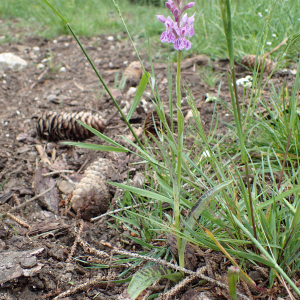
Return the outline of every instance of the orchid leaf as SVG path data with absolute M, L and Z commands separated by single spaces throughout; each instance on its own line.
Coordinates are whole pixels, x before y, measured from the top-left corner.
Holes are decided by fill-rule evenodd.
M 162 265 L 152 265 L 134 274 L 130 283 L 128 287 L 127 291 L 131 298 L 131 299 L 135 300 L 141 293 L 144 290 L 153 283 L 159 279 L 163 278 L 167 278 L 176 281 L 181 280 L 182 276 L 179 272 L 180 278 L 176 275 L 173 275 L 177 273 L 172 273 L 172 271 L 166 267 Z
M 196 222 L 199 218 L 204 209 L 205 209 L 210 202 L 215 196 L 218 193 L 225 187 L 230 184 L 233 180 L 230 180 L 215 187 L 208 191 L 203 195 L 201 197 L 194 205 L 191 210 L 188 217 L 187 216 L 186 225 L 192 230 Z M 187 243 L 187 240 L 183 239 L 182 242 L 180 252 L 184 253 L 185 248 Z M 184 235 L 189 235 L 189 230 L 185 228 Z
M 133 101 L 132 105 L 128 113 L 127 117 L 127 121 L 129 121 L 131 118 L 135 110 L 139 103 L 144 92 L 148 82 L 148 78 L 150 77 L 149 73 L 145 72 L 142 77 L 138 87 L 135 95 Z

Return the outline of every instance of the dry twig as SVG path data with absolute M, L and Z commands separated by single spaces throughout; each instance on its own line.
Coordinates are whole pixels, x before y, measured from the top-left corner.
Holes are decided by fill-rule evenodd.
M 70 252 L 66 261 L 66 263 L 70 262 L 75 252 L 76 248 L 78 242 L 83 229 L 84 222 L 81 218 L 81 220 L 79 220 L 79 228 L 77 233 L 76 236 L 75 240 Z
M 9 212 L 11 213 L 26 206 L 29 202 L 30 203 L 35 200 L 46 194 L 53 189 L 56 185 L 56 182 L 53 186 L 49 187 L 49 188 L 38 195 L 35 196 L 18 206 L 12 208 Z
M 204 267 L 198 269 L 194 274 L 187 277 L 181 281 L 170 290 L 161 297 L 164 300 L 172 299 L 170 298 L 176 295 L 175 294 L 185 287 L 192 281 L 196 278 L 198 277 L 208 269 L 204 266 Z
M 180 271 L 190 275 L 192 275 L 210 282 L 220 287 L 224 288 L 228 290 L 229 289 L 227 285 L 222 283 L 219 281 L 211 278 L 200 273 L 194 272 L 185 268 L 183 268 L 177 265 L 172 264 L 162 259 L 156 259 L 151 257 L 147 257 L 138 254 L 120 250 L 115 249 L 111 251 L 116 254 L 127 255 L 133 257 L 139 258 L 157 263 L 176 270 L 176 271 Z M 242 294 L 237 292 L 237 296 L 238 295 L 243 299 L 249 299 L 248 297 Z
M 13 215 L 9 212 L 8 212 L 4 215 L 12 219 L 22 226 L 27 228 L 30 229 L 30 225 L 25 221 L 21 219 L 20 218 Z
M 110 211 L 96 217 L 90 219 L 91 222 L 99 220 L 101 218 L 105 217 L 105 216 L 120 212 L 121 211 L 127 210 L 132 208 L 136 208 L 141 206 L 141 204 L 136 204 L 136 205 L 124 207 L 124 208 L 117 209 L 113 211 Z M 154 204 L 155 202 L 153 201 L 151 201 L 147 203 L 147 205 L 150 204 Z
M 97 284 L 100 280 L 101 281 L 107 278 L 105 278 L 100 274 L 95 278 L 90 280 L 85 283 L 72 288 L 60 294 L 52 300 L 57 300 L 57 299 L 69 296 L 76 293 L 80 291 L 82 291 L 88 288 L 93 285 Z

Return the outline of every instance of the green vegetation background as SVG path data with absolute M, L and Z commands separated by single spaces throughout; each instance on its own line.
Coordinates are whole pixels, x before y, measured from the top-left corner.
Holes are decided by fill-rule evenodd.
M 232 11 L 234 42 L 236 51 L 235 55 L 240 57 L 246 54 L 257 54 L 258 50 L 265 53 L 271 50 L 285 38 L 296 34 L 300 28 L 300 1 L 277 0 L 270 22 L 268 18 L 270 1 L 266 0 L 259 1 L 255 0 L 231 0 Z M 23 27 L 27 35 L 40 35 L 48 38 L 69 33 L 66 27 L 41 0 L 0 0 L 1 36 L 6 36 L 0 41 L 15 40 L 12 27 Z M 51 0 L 52 5 L 65 16 L 78 35 L 91 36 L 102 34 L 116 34 L 124 32 L 124 27 L 111 1 L 107 0 L 73 0 L 67 1 Z M 226 57 L 226 45 L 218 0 L 199 0 L 193 9 L 196 13 L 195 36 L 192 41 L 193 45 L 192 52 L 205 54 L 213 58 Z M 161 23 L 157 21 L 155 14 L 162 14 L 166 16 L 169 12 L 164 6 L 164 1 L 158 0 L 119 0 L 118 3 L 131 33 L 137 43 L 143 44 L 147 33 L 151 38 L 152 43 L 159 42 L 159 37 L 164 28 Z M 263 30 L 265 26 L 270 26 L 268 36 L 262 39 Z M 165 44 L 161 46 L 172 52 L 172 46 Z M 146 5 L 150 2 L 159 6 Z M 260 40 L 264 40 L 264 45 L 260 44 Z M 18 22 L 12 21 L 17 18 Z

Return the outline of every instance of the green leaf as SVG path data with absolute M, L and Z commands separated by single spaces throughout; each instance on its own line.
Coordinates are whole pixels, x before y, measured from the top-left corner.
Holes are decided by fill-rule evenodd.
M 222 189 L 230 184 L 233 180 L 232 180 L 225 182 L 217 186 L 216 186 L 208 191 L 203 195 L 200 198 L 194 205 L 191 210 L 187 219 L 187 223 L 191 229 L 192 228 L 193 228 L 196 222 L 195 219 L 197 220 L 200 216 L 202 212 L 205 208 L 210 202 Z
M 165 197 L 165 196 L 146 190 L 138 188 L 137 188 L 123 184 L 112 182 L 107 182 L 110 184 L 114 186 L 116 186 L 124 190 L 126 190 L 142 196 L 145 197 L 157 200 L 168 203 L 173 204 L 173 199 Z
M 122 148 L 127 150 L 127 149 L 116 142 L 112 140 L 92 127 L 91 127 L 88 125 L 78 120 L 76 120 L 77 122 L 93 133 L 98 137 L 111 144 L 117 147 Z
M 140 295 L 140 293 L 157 280 L 161 278 L 164 278 L 164 276 L 171 274 L 171 270 L 167 269 L 168 268 L 162 265 L 152 265 L 134 274 L 130 283 L 128 287 L 127 291 L 131 298 L 134 300 Z
M 128 113 L 127 117 L 127 121 L 129 121 L 131 118 L 136 108 L 137 107 L 144 92 L 148 82 L 148 78 L 150 77 L 148 72 L 145 72 L 142 77 L 137 90 L 134 98 L 133 101 L 132 105 Z
M 230 180 L 219 185 L 206 192 L 194 205 L 191 210 L 188 217 L 187 218 L 186 225 L 192 230 L 196 222 L 205 208 L 215 196 L 218 193 L 225 187 L 230 184 L 233 180 Z M 182 241 L 180 252 L 183 253 L 185 249 L 187 241 L 188 240 L 184 239 Z M 183 234 L 185 235 L 189 235 L 189 230 L 185 229 Z
M 0 186 L 0 190 L 3 188 L 4 184 L 8 181 L 8 177 L 7 177 Z
M 84 143 L 76 142 L 63 142 L 63 144 L 68 145 L 80 147 L 89 149 L 99 151 L 119 152 L 128 152 L 127 150 L 123 148 L 119 148 L 110 146 L 99 145 L 95 144 Z
M 296 186 L 296 187 L 291 189 L 276 196 L 274 200 L 272 199 L 266 201 L 258 205 L 258 209 L 260 210 L 267 206 L 272 204 L 272 203 L 283 200 L 290 195 L 299 191 L 300 190 L 300 186 Z M 295 214 L 295 210 L 289 206 L 289 207 Z
M 127 235 L 125 236 L 132 240 L 136 243 L 141 245 L 142 246 L 146 248 L 158 248 L 155 246 L 153 246 L 141 240 L 131 236 Z

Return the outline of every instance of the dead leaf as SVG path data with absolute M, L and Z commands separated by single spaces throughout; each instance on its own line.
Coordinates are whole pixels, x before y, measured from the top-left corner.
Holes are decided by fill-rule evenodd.
M 39 154 L 40 155 L 43 162 L 48 164 L 51 165 L 51 163 L 49 159 L 48 158 L 47 154 L 44 149 L 41 145 L 35 145 L 36 148 Z

